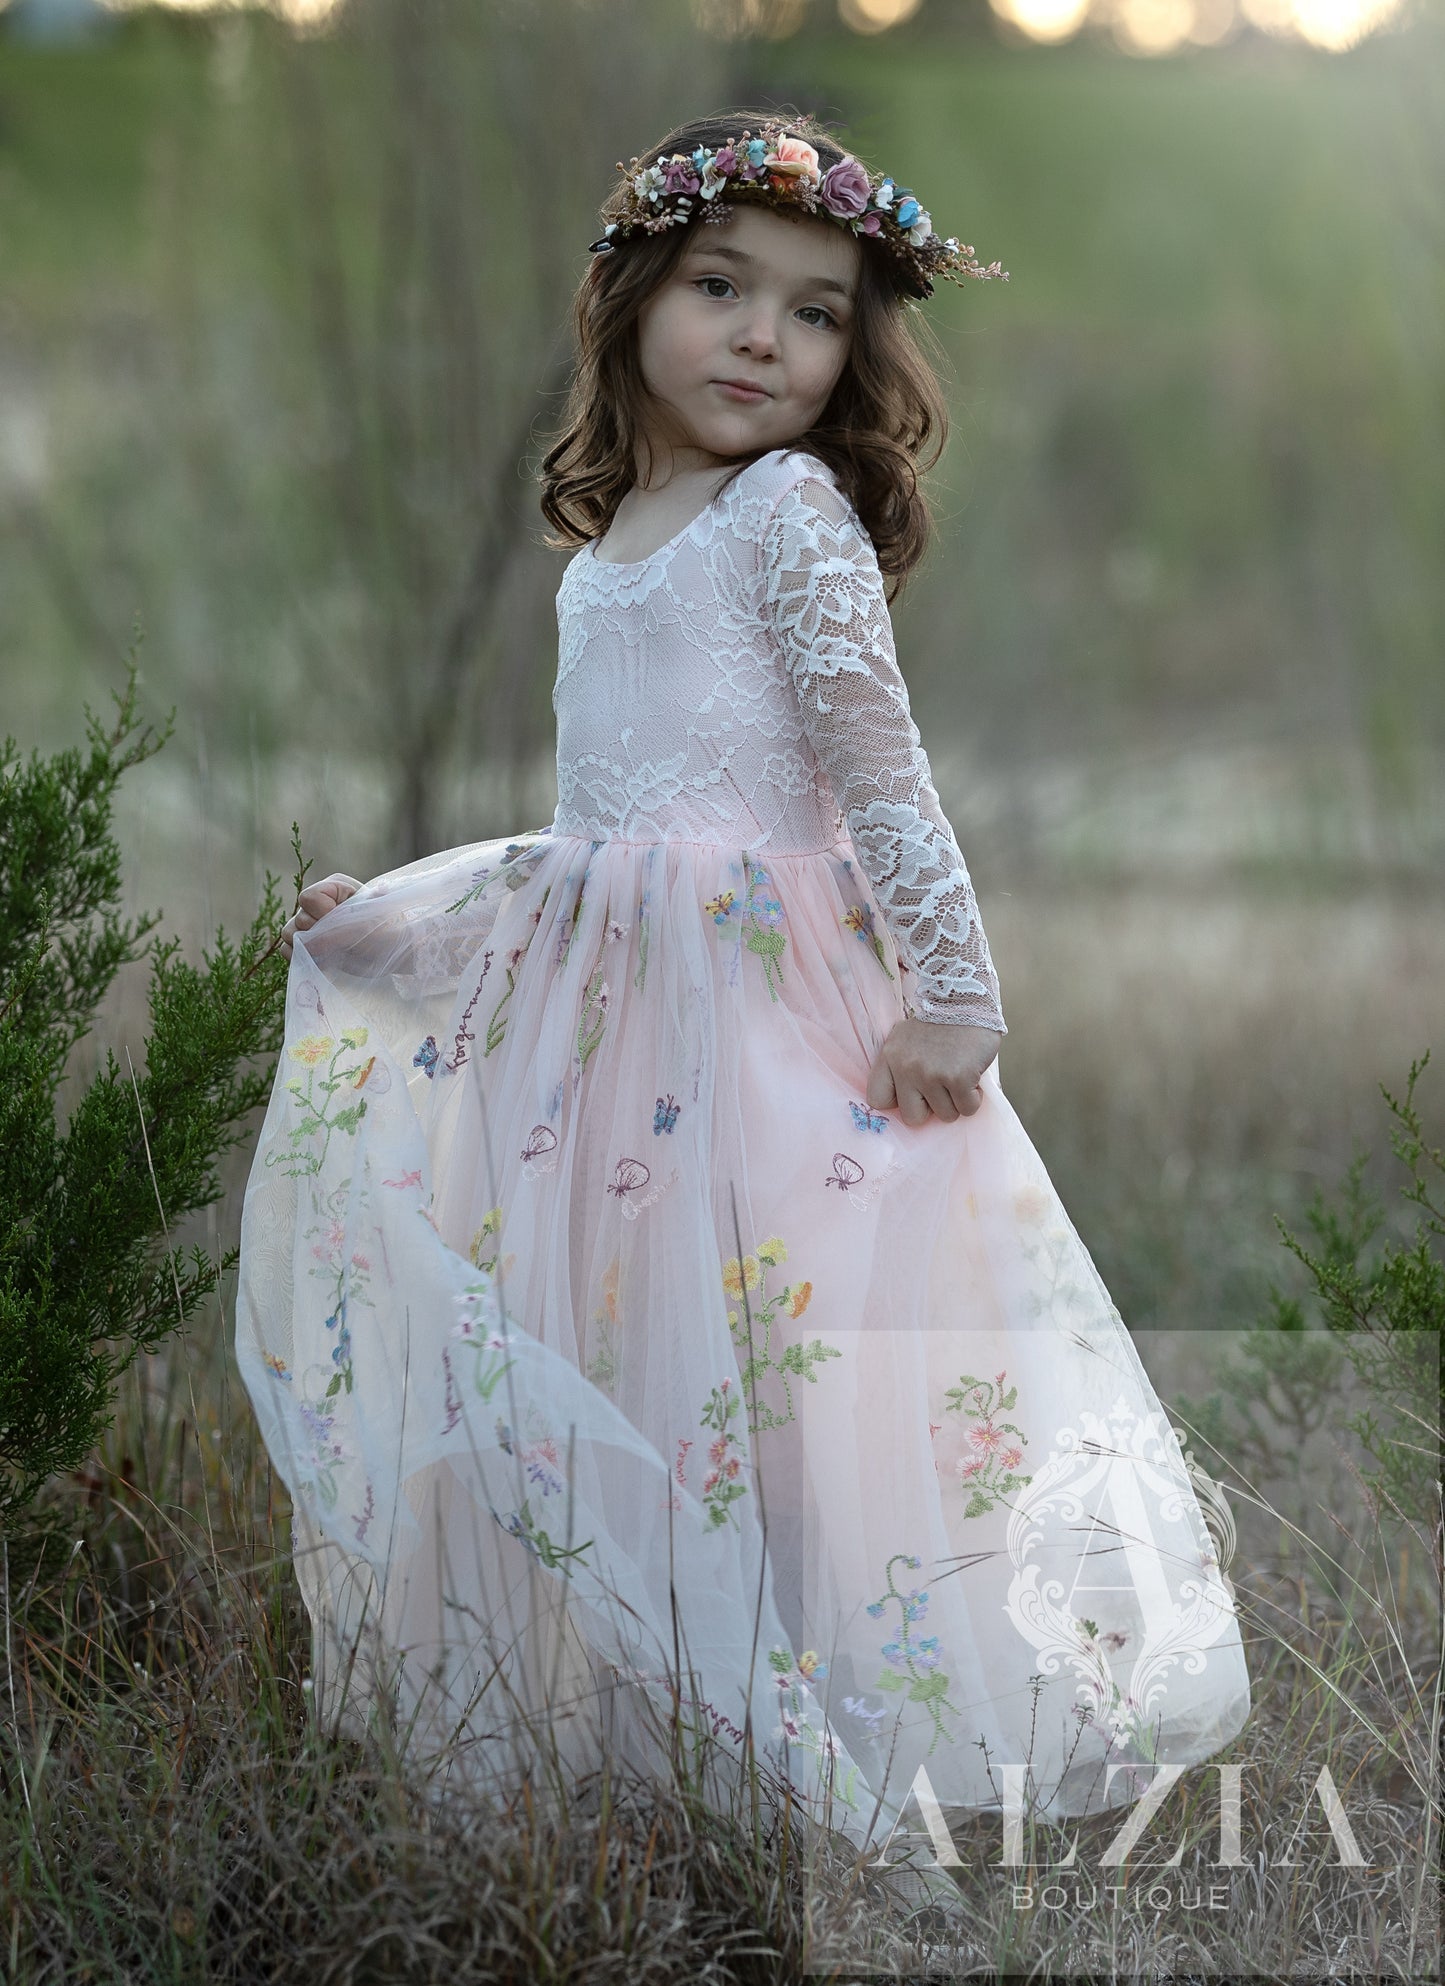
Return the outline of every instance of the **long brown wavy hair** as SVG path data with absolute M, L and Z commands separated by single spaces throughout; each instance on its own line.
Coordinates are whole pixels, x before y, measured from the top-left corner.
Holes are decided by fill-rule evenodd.
M 918 303 L 900 294 L 890 276 L 887 252 L 859 236 L 862 270 L 848 358 L 819 421 L 791 443 L 828 463 L 871 537 L 893 598 L 922 556 L 932 535 L 933 519 L 918 476 L 937 461 L 947 436 L 947 406 L 934 361 L 922 347 L 925 328 Z M 575 367 L 559 436 L 541 461 L 541 509 L 556 533 L 544 541 L 555 548 L 579 546 L 603 535 L 636 477 L 636 454 L 647 395 L 639 364 L 638 319 L 645 304 L 673 274 L 694 232 L 690 224 L 651 234 L 635 232 L 592 260 L 574 299 Z M 642 166 L 672 153 L 719 147 L 742 132 L 775 120 L 816 148 L 823 172 L 848 153 L 811 115 L 743 108 L 683 123 L 639 158 Z M 738 461 L 734 477 L 757 455 Z

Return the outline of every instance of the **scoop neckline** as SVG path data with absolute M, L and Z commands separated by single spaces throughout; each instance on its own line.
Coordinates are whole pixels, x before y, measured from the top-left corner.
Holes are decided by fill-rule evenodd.
M 698 512 L 671 538 L 642 559 L 627 561 L 604 560 L 597 556 L 596 547 L 600 540 L 590 540 L 587 549 L 590 563 L 601 570 L 634 571 L 646 566 L 674 549 L 685 540 L 695 527 L 724 501 L 751 470 L 770 457 L 790 453 L 791 446 L 767 451 L 747 464 Z

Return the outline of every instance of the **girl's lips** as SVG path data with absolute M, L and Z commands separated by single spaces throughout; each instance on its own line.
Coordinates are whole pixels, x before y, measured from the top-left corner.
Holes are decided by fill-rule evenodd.
M 727 381 L 717 381 L 716 384 L 731 397 L 739 401 L 751 404 L 770 397 L 763 389 L 741 385 Z

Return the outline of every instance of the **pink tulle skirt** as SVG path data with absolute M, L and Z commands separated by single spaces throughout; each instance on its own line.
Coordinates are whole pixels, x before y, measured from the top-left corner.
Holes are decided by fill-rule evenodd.
M 361 1725 L 380 1703 L 430 1773 L 505 1790 L 547 1744 L 577 1771 L 611 1753 L 653 1771 L 679 1734 L 764 1759 L 816 1814 L 862 1839 L 923 1790 L 945 1807 L 1026 1806 L 1052 1820 L 1135 1799 L 1158 1763 L 1193 1764 L 1223 1747 L 1247 1720 L 1250 1688 L 1208 1484 L 1181 1448 L 1125 1328 L 992 1067 L 973 1117 L 914 1128 L 866 1106 L 869 1066 L 903 1011 L 901 964 L 850 846 L 790 857 L 688 842 L 594 843 L 544 833 L 452 850 L 379 877 L 296 942 L 284 1050 L 245 1199 L 236 1352 L 265 1440 L 294 1500 L 296 1568 L 313 1619 L 319 1704 Z

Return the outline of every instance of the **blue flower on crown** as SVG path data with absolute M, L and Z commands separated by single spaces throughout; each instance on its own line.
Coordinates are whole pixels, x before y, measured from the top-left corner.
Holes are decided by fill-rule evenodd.
M 919 202 L 914 197 L 908 197 L 899 202 L 895 217 L 899 226 L 906 229 L 916 221 L 921 210 Z

